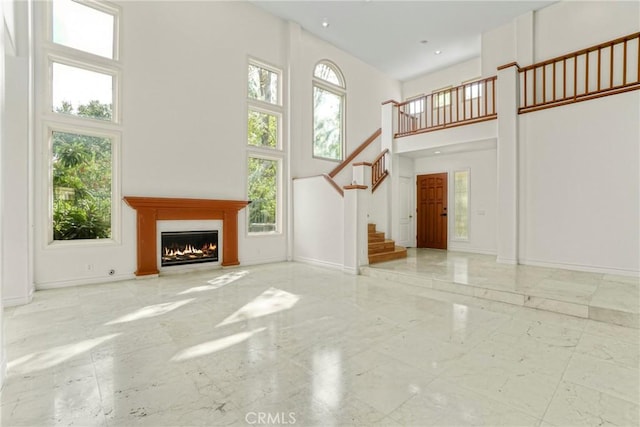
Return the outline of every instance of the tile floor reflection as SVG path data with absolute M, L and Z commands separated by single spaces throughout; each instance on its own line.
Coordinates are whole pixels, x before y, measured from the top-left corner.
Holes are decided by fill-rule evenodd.
M 34 303 L 5 310 L 8 372 L 0 406 L 2 426 L 43 426 L 52 425 L 121 426 L 256 425 L 261 420 L 268 424 L 311 426 L 488 425 L 525 426 L 639 425 L 639 330 L 571 316 L 398 282 L 342 273 L 303 264 L 283 263 L 255 267 L 195 272 L 150 279 L 36 292 Z M 509 286 L 552 288 L 554 281 L 575 281 L 573 273 L 527 269 L 502 275 L 500 266 L 488 266 L 484 274 L 499 289 Z M 437 266 L 433 273 L 461 283 L 479 281 L 477 261 L 472 257 L 457 272 L 448 265 Z

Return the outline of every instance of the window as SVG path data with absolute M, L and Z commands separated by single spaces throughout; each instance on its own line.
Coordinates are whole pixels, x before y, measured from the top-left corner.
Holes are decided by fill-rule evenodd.
M 272 104 L 279 104 L 279 74 L 277 71 L 266 68 L 263 66 L 250 63 L 248 73 L 248 94 L 249 98 L 266 102 Z
M 468 240 L 469 236 L 469 170 L 454 171 L 454 192 L 455 196 L 454 207 L 454 239 L 459 240 Z
M 97 2 L 93 2 L 85 4 L 74 0 L 54 0 L 52 7 L 52 41 L 57 44 L 111 59 L 115 59 L 117 16 L 112 10 Z
M 116 165 L 120 136 L 117 89 L 119 82 L 121 65 L 118 61 L 118 43 L 119 9 L 101 1 L 54 0 L 50 2 L 37 3 L 48 20 L 51 32 L 44 35 L 37 62 L 42 70 L 47 97 L 38 101 L 46 106 L 41 117 L 45 129 L 40 138 L 47 147 L 49 176 L 48 183 L 49 211 L 48 218 L 49 242 L 74 241 L 95 241 L 116 238 L 120 203 Z
M 425 99 L 424 95 L 420 95 L 420 96 L 408 99 L 407 110 L 406 110 L 408 114 L 416 116 L 424 112 Z
M 52 131 L 50 135 L 52 142 L 53 198 L 53 240 L 100 239 L 111 238 L 112 165 L 113 138 L 57 131 Z
M 250 107 L 248 113 L 248 144 L 253 146 L 273 148 L 278 148 L 279 144 L 279 125 L 280 119 L 279 115 L 272 112 L 266 112 L 255 110 Z
M 278 195 L 279 183 L 278 172 L 280 168 L 278 160 L 258 157 L 249 156 L 248 161 L 248 196 L 251 203 L 249 206 L 249 233 L 258 233 L 273 232 L 277 231 L 278 203 Z
M 101 120 L 111 121 L 113 117 L 112 111 L 113 99 L 114 76 L 64 64 L 53 61 L 52 66 L 52 108 L 54 112 L 68 114 Z
M 432 96 L 433 108 L 442 108 L 451 104 L 451 86 L 444 88 L 432 92 Z
M 469 84 L 465 85 L 465 99 L 473 99 L 477 98 L 481 96 L 482 87 L 482 83 L 476 83 L 474 84 Z
M 247 145 L 247 196 L 251 203 L 247 208 L 247 226 L 249 234 L 263 234 L 276 233 L 280 231 L 282 181 L 280 177 L 285 155 L 283 148 L 281 127 L 283 115 L 283 107 L 281 101 L 281 78 L 282 72 L 276 68 L 251 59 L 248 66 Z
M 345 98 L 346 94 L 344 80 L 338 68 L 333 64 L 327 61 L 322 61 L 316 65 L 314 70 L 313 89 L 313 156 L 321 158 L 339 161 L 343 159 L 345 108 Z

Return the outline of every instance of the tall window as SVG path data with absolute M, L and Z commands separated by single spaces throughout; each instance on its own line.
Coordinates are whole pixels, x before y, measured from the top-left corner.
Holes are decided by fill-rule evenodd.
M 248 233 L 274 233 L 280 231 L 282 181 L 280 176 L 282 169 L 284 155 L 281 132 L 283 111 L 281 89 L 282 71 L 276 68 L 251 59 L 248 66 L 248 75 L 247 142 L 247 195 L 251 203 L 248 207 Z
M 346 90 L 344 80 L 338 68 L 333 64 L 327 61 L 322 61 L 314 68 L 313 89 L 313 156 L 327 159 L 340 161 L 343 159 L 344 143 L 345 103 Z
M 95 1 L 54 0 L 40 5 L 49 22 L 50 33 L 45 36 L 39 61 L 48 95 L 46 100 L 41 100 L 47 107 L 42 117 L 46 130 L 43 139 L 48 148 L 50 214 L 49 241 L 113 239 L 120 205 L 116 163 L 120 131 L 118 88 L 121 66 L 118 59 L 119 9 L 105 2 Z
M 454 171 L 454 189 L 455 193 L 454 212 L 454 238 L 458 240 L 468 240 L 469 236 L 469 170 Z

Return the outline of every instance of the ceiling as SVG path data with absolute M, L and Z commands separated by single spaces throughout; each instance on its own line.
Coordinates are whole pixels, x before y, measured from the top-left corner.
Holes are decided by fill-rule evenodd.
M 508 23 L 514 18 L 531 10 L 537 10 L 555 2 L 551 1 L 392 1 L 361 0 L 357 1 L 254 1 L 257 6 L 281 18 L 299 23 L 305 30 L 330 43 L 397 79 L 403 81 L 480 55 L 482 33 Z M 322 24 L 324 20 L 329 24 L 325 29 Z

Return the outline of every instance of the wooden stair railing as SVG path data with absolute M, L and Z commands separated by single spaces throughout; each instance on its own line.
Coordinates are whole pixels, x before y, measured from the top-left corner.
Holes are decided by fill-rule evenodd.
M 454 87 L 445 89 L 395 104 L 397 111 L 397 126 L 395 138 L 426 132 L 475 123 L 483 121 L 497 119 L 496 100 L 496 87 L 497 75 L 487 78 L 467 83 Z
M 379 128 L 366 140 L 351 153 L 348 157 L 329 173 L 329 177 L 333 178 L 348 165 L 352 163 L 355 158 L 374 141 L 381 135 L 381 128 Z
M 372 173 L 372 180 L 371 178 L 372 186 L 372 191 L 373 193 L 376 189 L 384 180 L 389 174 L 385 163 L 386 155 L 389 151 L 387 148 L 380 153 L 372 163 L 371 169 Z
M 519 112 L 520 114 L 620 93 L 640 89 L 640 31 L 623 37 L 518 69 L 520 76 L 521 87 Z M 498 68 L 499 69 L 513 65 L 513 63 Z

